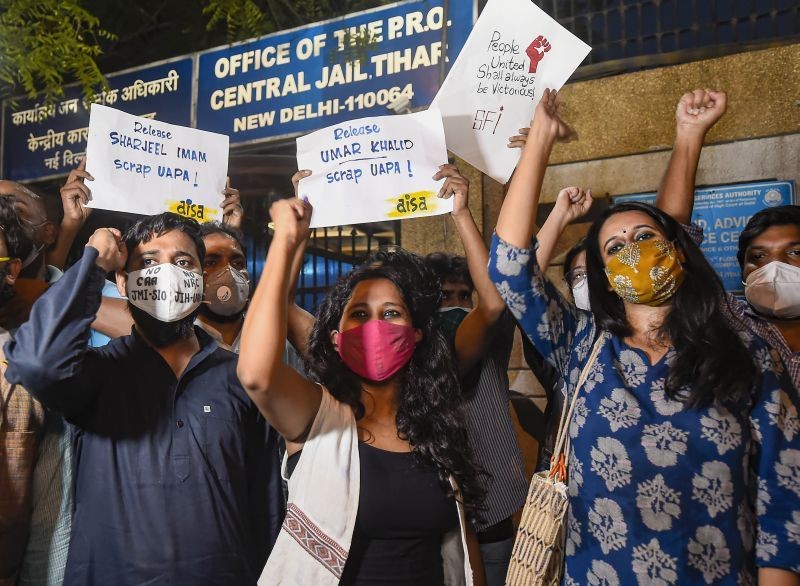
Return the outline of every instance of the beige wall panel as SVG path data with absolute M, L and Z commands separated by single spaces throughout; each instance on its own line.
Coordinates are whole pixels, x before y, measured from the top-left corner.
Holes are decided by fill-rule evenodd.
M 800 83 L 800 42 L 790 45 L 594 80 L 570 84 L 563 89 L 566 110 L 565 117 L 576 129 L 580 140 L 557 146 L 552 161 L 559 163 L 620 156 L 670 148 L 674 137 L 674 113 L 677 102 L 682 94 L 692 89 L 708 87 L 727 90 L 729 97 L 728 115 L 709 133 L 708 141 L 716 143 L 797 132 L 800 128 Z

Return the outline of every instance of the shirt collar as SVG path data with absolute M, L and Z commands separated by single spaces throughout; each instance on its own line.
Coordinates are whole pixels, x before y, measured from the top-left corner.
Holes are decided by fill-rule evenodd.
M 222 334 L 212 326 L 203 322 L 199 319 L 195 319 L 195 327 L 202 329 L 205 333 L 216 341 L 221 348 L 231 351 L 235 351 L 239 346 L 239 341 L 241 337 L 242 330 L 239 331 L 232 345 L 229 345 L 224 342 Z
M 192 369 L 199 364 L 216 351 L 219 347 L 219 343 L 201 328 L 195 326 L 194 331 L 200 346 L 200 350 L 193 356 L 182 375 L 183 377 Z M 157 351 L 152 347 L 136 329 L 134 326 L 128 340 L 132 350 L 150 353 L 161 358 Z

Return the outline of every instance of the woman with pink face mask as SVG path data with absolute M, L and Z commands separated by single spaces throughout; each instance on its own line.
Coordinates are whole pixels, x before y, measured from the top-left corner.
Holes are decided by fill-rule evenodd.
M 274 203 L 270 212 L 276 228 L 262 278 L 252 300 L 242 333 L 238 376 L 257 407 L 286 440 L 287 454 L 283 466 L 289 485 L 288 511 L 281 533 L 258 584 L 371 584 L 416 585 L 483 584 L 480 558 L 468 517 L 476 515 L 482 499 L 460 410 L 460 387 L 447 343 L 434 327 L 440 292 L 439 283 L 420 258 L 401 250 L 379 252 L 336 284 L 322 303 L 306 349 L 310 381 L 282 362 L 291 290 L 303 257 L 311 213 L 311 205 L 295 198 Z

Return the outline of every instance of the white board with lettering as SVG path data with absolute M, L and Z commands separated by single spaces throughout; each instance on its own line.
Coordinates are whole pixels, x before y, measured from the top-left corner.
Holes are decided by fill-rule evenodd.
M 227 136 L 131 115 L 110 107 L 93 104 L 91 110 L 86 154 L 88 171 L 95 179 L 90 184 L 92 192 L 90 207 L 149 215 L 153 215 L 168 211 L 203 222 L 221 218 L 219 205 L 223 198 L 222 192 L 225 187 L 228 163 L 229 141 Z
M 441 109 L 448 149 L 499 182 L 507 183 L 519 159 L 519 149 L 507 148 L 508 138 L 517 134 L 520 128 L 529 126 L 535 107 L 545 89 L 560 89 L 592 49 L 529 0 L 489 0 L 432 105 Z
M 312 170 L 312 175 L 300 181 L 298 196 L 309 200 L 314 209 L 310 227 L 323 227 L 439 215 L 452 211 L 452 199 L 444 200 L 436 197 L 445 180 L 433 181 L 439 166 L 448 163 L 443 126 L 438 110 L 433 109 L 419 113 L 365 118 L 335 125 L 297 139 L 297 168 Z

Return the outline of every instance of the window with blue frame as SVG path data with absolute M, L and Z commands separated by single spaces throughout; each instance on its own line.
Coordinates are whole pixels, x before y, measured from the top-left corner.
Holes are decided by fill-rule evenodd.
M 656 55 L 681 51 L 708 49 L 716 47 L 783 40 L 792 41 L 800 40 L 800 3 L 796 0 L 534 0 L 534 2 L 594 48 L 583 65 L 595 64 L 630 58 Z

